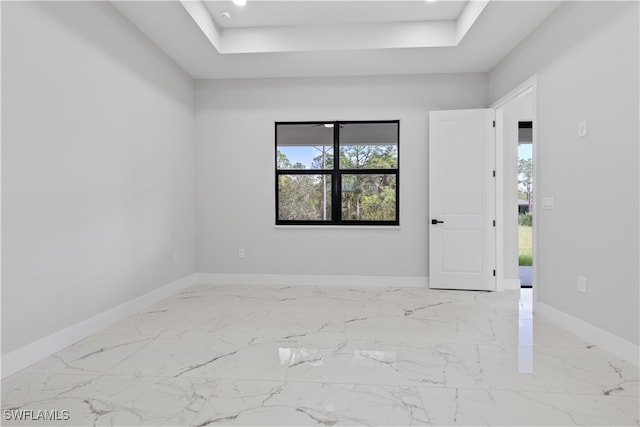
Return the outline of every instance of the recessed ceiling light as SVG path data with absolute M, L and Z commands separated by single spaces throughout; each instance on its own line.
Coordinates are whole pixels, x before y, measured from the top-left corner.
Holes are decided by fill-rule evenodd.
M 229 19 L 231 18 L 231 14 L 227 11 L 220 11 L 219 13 L 221 17 L 225 19 Z
M 246 5 L 247 0 L 232 0 L 234 4 L 238 6 L 242 6 Z
M 326 128 L 334 128 L 334 124 L 332 123 L 325 123 L 324 126 Z

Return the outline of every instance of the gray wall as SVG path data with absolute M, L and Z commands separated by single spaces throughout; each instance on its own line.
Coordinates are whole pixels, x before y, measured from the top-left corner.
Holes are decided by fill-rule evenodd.
M 2 350 L 4 354 L 193 273 L 193 81 L 106 2 L 2 2 Z M 179 252 L 180 262 L 172 264 L 172 253 Z
M 298 79 L 196 81 L 196 271 L 203 273 L 396 276 L 428 277 L 428 114 L 429 110 L 476 108 L 487 106 L 487 75 L 452 75 Z M 347 120 L 400 119 L 400 228 L 324 228 L 275 228 L 274 163 L 274 121 L 331 120 Z M 246 249 L 246 258 L 237 258 L 238 248 Z
M 639 156 L 639 15 L 637 2 L 567 2 L 490 73 L 490 99 L 495 100 L 536 72 L 538 76 L 537 133 L 537 198 L 554 196 L 556 209 L 542 211 L 537 202 L 538 248 L 536 262 L 538 266 L 537 297 L 539 301 L 603 329 L 635 344 L 639 342 Z M 588 137 L 577 139 L 578 122 L 584 120 L 588 123 Z M 588 279 L 587 295 L 577 292 L 577 275 Z

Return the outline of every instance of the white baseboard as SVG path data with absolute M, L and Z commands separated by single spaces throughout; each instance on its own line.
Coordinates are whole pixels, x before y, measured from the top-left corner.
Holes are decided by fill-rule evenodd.
M 0 377 L 4 378 L 29 366 L 61 350 L 90 335 L 100 331 L 118 321 L 138 312 L 148 306 L 181 290 L 193 285 L 195 281 L 195 275 L 192 274 L 176 281 L 170 283 L 97 315 L 22 347 L 2 356 Z
M 534 313 L 551 320 L 559 326 L 587 341 L 627 361 L 636 366 L 640 366 L 640 346 L 634 344 L 595 326 L 555 308 L 541 302 L 537 301 L 534 304 Z
M 356 286 L 389 287 L 393 286 L 398 287 L 409 287 L 428 288 L 428 277 L 400 276 L 355 276 L 323 275 L 281 275 L 247 274 L 196 274 L 196 283 L 216 285 L 229 284 L 256 285 L 278 285 L 291 286 L 295 285 L 306 286 L 336 286 L 351 287 Z

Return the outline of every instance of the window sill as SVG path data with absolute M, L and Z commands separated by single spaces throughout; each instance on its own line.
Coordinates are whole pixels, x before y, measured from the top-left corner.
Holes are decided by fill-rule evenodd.
M 305 229 L 324 230 L 328 229 L 337 230 L 342 230 L 346 229 L 351 230 L 357 229 L 376 230 L 392 230 L 397 231 L 401 229 L 401 226 L 397 225 L 329 225 L 274 225 L 274 229 L 289 229 L 293 230 L 298 229 Z

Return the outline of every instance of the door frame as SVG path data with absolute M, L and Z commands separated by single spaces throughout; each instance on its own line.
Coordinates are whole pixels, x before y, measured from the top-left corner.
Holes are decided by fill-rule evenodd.
M 537 195 L 538 191 L 537 178 L 538 174 L 537 149 L 537 73 L 514 88 L 505 95 L 493 103 L 490 107 L 496 110 L 496 169 L 497 173 L 496 186 L 496 262 L 497 278 L 496 291 L 512 289 L 506 285 L 505 276 L 505 267 L 503 263 L 505 250 L 504 245 L 504 174 L 505 166 L 501 154 L 504 150 L 503 119 L 502 108 L 511 101 L 530 92 L 532 96 L 533 110 L 532 148 L 533 158 L 533 199 L 538 200 Z M 537 252 L 538 229 L 537 220 L 537 205 L 535 203 L 533 217 L 533 287 L 533 301 L 536 302 L 537 265 L 536 260 L 538 259 Z

